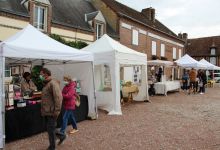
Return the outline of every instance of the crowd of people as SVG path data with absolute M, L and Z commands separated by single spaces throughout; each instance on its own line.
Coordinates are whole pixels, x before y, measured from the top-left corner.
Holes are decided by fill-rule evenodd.
M 188 94 L 194 93 L 194 94 L 198 93 L 203 94 L 205 93 L 205 86 L 207 83 L 207 78 L 204 70 L 198 70 L 198 71 L 193 68 L 192 69 L 187 71 L 188 70 L 184 70 L 184 72 L 182 78 L 182 89 L 188 92 Z

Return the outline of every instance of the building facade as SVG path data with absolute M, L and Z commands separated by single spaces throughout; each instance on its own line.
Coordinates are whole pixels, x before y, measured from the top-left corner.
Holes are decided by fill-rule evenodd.
M 107 22 L 116 33 L 118 36 L 118 40 L 123 44 L 137 51 L 147 54 L 148 60 L 157 59 L 167 60 L 172 61 L 178 59 L 183 56 L 184 52 L 185 41 L 182 35 L 178 36 L 165 26 L 159 21 L 155 17 L 155 9 L 151 8 L 147 8 L 139 12 L 120 3 L 114 0 L 91 0 L 91 1 L 95 8 L 101 11 Z M 169 69 L 165 69 L 165 73 L 170 75 L 177 71 Z
M 105 22 L 105 20 L 101 13 L 94 8 L 89 1 L 83 0 L 70 0 L 66 1 L 54 0 L 8 0 L 4 1 L 0 1 L 0 42 L 6 39 L 25 27 L 29 24 L 34 26 L 41 31 L 47 34 L 55 34 L 59 35 L 63 38 L 68 41 L 82 41 L 87 43 L 91 43 L 95 40 L 97 36 L 103 34 L 96 24 L 100 23 L 104 24 L 103 30 L 105 33 L 108 28 Z
M 220 36 L 214 36 L 210 37 L 205 37 L 201 38 L 189 39 L 187 40 L 186 49 L 186 53 L 188 54 L 197 60 L 201 60 L 203 58 L 207 60 L 209 62 L 215 65 L 220 66 Z

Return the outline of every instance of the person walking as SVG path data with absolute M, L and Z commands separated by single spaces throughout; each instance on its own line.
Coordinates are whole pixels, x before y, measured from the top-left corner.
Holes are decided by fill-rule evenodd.
M 196 81 L 197 73 L 195 69 L 193 68 L 192 68 L 189 73 L 190 85 L 189 94 L 190 94 L 192 90 L 195 95 L 195 89 L 196 91 L 195 87 L 196 89 Z
M 66 138 L 66 136 L 65 132 L 68 122 L 69 118 L 70 120 L 73 128 L 69 133 L 71 134 L 76 133 L 78 131 L 75 117 L 74 113 L 75 109 L 77 93 L 76 92 L 76 82 L 71 80 L 73 79 L 68 75 L 66 76 L 64 76 L 64 85 L 65 85 L 62 91 L 63 100 L 64 110 L 65 110 L 64 112 L 62 125 L 60 131 L 61 136 L 60 137 L 60 142 L 57 144 L 61 144 Z
M 183 86 L 183 90 L 187 90 L 186 91 L 188 90 L 188 85 L 189 75 L 187 71 L 185 70 L 184 69 L 184 73 L 182 77 Z
M 204 94 L 205 92 L 205 86 L 207 83 L 207 79 L 206 75 L 202 70 L 200 73 L 200 85 L 201 83 L 200 88 L 200 92 L 199 90 L 200 94 Z
M 43 81 L 44 85 L 43 90 L 42 88 L 42 93 L 41 112 L 42 116 L 44 116 L 46 121 L 47 130 L 49 138 L 49 144 L 50 144 L 47 150 L 55 150 L 56 144 L 55 146 L 56 137 L 55 133 L 58 115 L 60 114 L 62 102 L 62 95 L 61 90 L 57 81 L 51 78 L 51 71 L 46 68 L 42 68 L 40 72 L 40 79 Z

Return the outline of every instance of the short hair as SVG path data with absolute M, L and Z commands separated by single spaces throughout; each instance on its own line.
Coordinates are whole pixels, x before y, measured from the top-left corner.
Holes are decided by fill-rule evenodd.
M 23 78 L 27 79 L 25 78 L 31 75 L 29 72 L 26 72 L 23 74 Z
M 70 75 L 64 75 L 64 79 L 66 79 L 68 81 L 72 81 L 72 79 Z
M 41 70 L 43 73 L 49 75 L 47 76 L 51 76 L 51 71 L 50 70 L 46 68 L 42 68 Z

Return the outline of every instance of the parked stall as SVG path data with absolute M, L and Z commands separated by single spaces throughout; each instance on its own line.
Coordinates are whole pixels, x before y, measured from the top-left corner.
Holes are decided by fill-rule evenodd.
M 140 53 L 133 50 L 127 47 L 112 39 L 108 35 L 104 34 L 100 39 L 86 47 L 81 50 L 88 51 L 94 53 L 95 75 L 96 96 L 97 102 L 97 106 L 101 109 L 107 110 L 111 115 L 117 115 L 115 114 L 122 115 L 121 109 L 120 96 L 120 67 L 133 66 L 141 66 L 141 82 L 139 86 L 138 85 L 139 90 L 138 94 L 133 99 L 137 101 L 143 101 L 149 99 L 147 89 L 147 79 L 146 81 L 147 73 L 147 58 L 146 54 Z
M 7 140 L 7 134 L 3 129 L 8 128 L 5 124 L 5 112 L 7 115 L 7 111 L 17 111 L 15 118 L 20 114 L 20 120 L 16 122 L 11 122 L 10 125 L 15 124 L 15 130 L 18 131 L 25 129 L 25 132 L 36 133 L 35 128 L 41 126 L 42 124 L 39 125 L 36 123 L 41 121 L 35 121 L 39 118 L 33 118 L 34 114 L 40 118 L 40 107 L 37 100 L 34 104 L 29 105 L 27 98 L 25 103 L 19 105 L 23 108 L 18 108 L 16 104 L 11 101 L 9 109 L 5 109 L 6 103 L 6 96 L 13 100 L 14 97 L 18 96 L 19 100 L 24 101 L 25 98 L 20 94 L 16 95 L 9 81 L 9 86 L 5 87 L 5 83 L 7 79 L 10 80 L 10 78 L 5 77 L 7 69 L 12 69 L 12 65 L 14 68 L 13 73 L 17 71 L 15 65 L 19 66 L 20 65 L 27 64 L 31 66 L 30 69 L 32 69 L 32 66 L 39 65 L 50 68 L 52 72 L 52 76 L 58 80 L 58 82 L 63 81 L 63 75 L 67 74 L 71 75 L 79 80 L 81 85 L 81 89 L 80 94 L 84 95 L 82 99 L 86 96 L 88 99 L 87 109 L 89 115 L 93 116 L 97 114 L 96 107 L 94 92 L 93 67 L 93 54 L 89 52 L 81 51 L 62 44 L 52 39 L 46 35 L 42 33 L 32 26 L 28 24 L 28 26 L 7 40 L 0 43 L 0 74 L 0 84 L 1 82 L 0 91 L 1 94 L 0 99 L 0 104 L 2 110 L 0 114 L 0 148 L 4 148 L 5 136 Z M 18 132 L 14 132 L 9 130 L 10 134 L 18 134 Z M 30 111 L 28 118 L 24 116 Z M 40 91 L 37 91 L 37 94 L 40 94 Z M 64 86 L 60 83 L 61 88 Z M 29 124 L 25 124 L 26 120 Z M 29 123 L 27 120 L 24 119 L 29 119 Z M 23 136 L 29 136 L 27 134 Z

